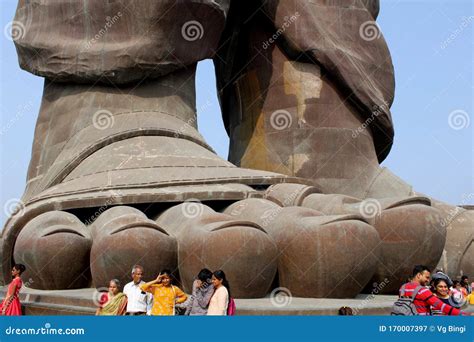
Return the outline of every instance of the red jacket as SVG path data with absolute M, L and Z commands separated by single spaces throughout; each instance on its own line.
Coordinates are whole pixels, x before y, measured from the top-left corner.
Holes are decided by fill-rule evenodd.
M 444 303 L 438 298 L 428 289 L 426 287 L 422 287 L 418 292 L 415 298 L 414 303 L 415 306 L 419 315 L 430 315 L 431 313 L 430 307 L 432 306 L 434 309 L 442 311 L 446 315 L 460 315 L 463 313 L 459 310 L 449 305 Z M 412 282 L 405 284 L 405 290 L 403 294 L 400 288 L 400 297 L 411 297 L 414 291 L 420 284 Z

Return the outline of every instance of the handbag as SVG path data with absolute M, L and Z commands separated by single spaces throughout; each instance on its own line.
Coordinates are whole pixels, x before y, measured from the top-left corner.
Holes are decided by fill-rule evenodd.
M 236 309 L 236 307 L 234 299 L 231 297 L 230 297 L 227 310 L 227 314 L 228 316 L 232 316 L 235 315 Z

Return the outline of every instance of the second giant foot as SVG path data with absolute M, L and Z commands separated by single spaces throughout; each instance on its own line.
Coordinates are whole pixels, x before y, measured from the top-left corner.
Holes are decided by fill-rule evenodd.
M 424 196 L 376 199 L 374 198 L 362 200 L 349 196 L 337 194 L 323 194 L 313 191 L 314 188 L 298 184 L 278 184 L 270 187 L 267 191 L 266 197 L 287 206 L 292 206 L 296 205 L 317 210 L 325 215 L 361 215 L 380 235 L 380 253 L 375 272 L 370 283 L 384 284 L 376 289 L 380 293 L 397 293 L 401 284 L 405 282 L 410 275 L 414 265 L 421 264 L 434 268 L 440 258 L 446 239 L 446 228 L 443 224 L 439 211 L 431 205 L 431 201 Z M 371 292 L 371 287 L 367 286 L 365 290 Z M 292 198 L 288 198 L 288 193 L 294 194 Z
M 248 199 L 235 203 L 224 211 L 237 218 L 244 219 L 255 222 L 265 229 L 274 240 L 278 248 L 278 255 L 279 285 L 288 289 L 292 295 L 300 297 L 318 297 L 329 298 L 354 297 L 361 291 L 373 275 L 380 256 L 380 237 L 376 230 L 364 221 L 360 215 L 325 215 L 313 209 L 298 207 L 282 207 L 274 202 L 263 199 Z

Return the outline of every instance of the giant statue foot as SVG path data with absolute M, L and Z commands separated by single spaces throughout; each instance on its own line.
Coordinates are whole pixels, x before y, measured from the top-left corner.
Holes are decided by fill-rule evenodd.
M 134 264 L 142 264 L 150 278 L 164 268 L 172 268 L 189 292 L 193 279 L 201 268 L 224 269 L 232 284 L 233 294 L 237 297 L 263 297 L 271 291 L 273 286 L 284 286 L 295 295 L 311 297 L 352 297 L 358 294 L 371 279 L 381 255 L 379 234 L 360 213 L 327 215 L 317 210 L 301 207 L 299 199 L 319 192 L 309 181 L 276 173 L 239 168 L 219 158 L 205 142 L 196 129 L 194 94 L 194 65 L 156 80 L 118 88 L 105 85 L 76 85 L 46 82 L 35 138 L 27 188 L 23 197 L 25 207 L 8 221 L 2 237 L 2 261 L 5 274 L 13 261 L 27 264 L 27 277 L 32 279 L 30 286 L 41 289 L 64 289 L 106 285 L 109 279 L 116 278 L 126 281 Z M 286 188 L 273 188 L 286 183 Z
M 361 33 L 362 24 L 376 20 L 378 1 L 355 1 L 350 6 L 288 0 L 244 3 L 224 0 L 185 1 L 99 2 L 85 4 L 80 0 L 45 2 L 35 0 L 20 2 L 15 19 L 26 27 L 25 34 L 15 40 L 21 67 L 46 78 L 42 103 L 36 127 L 23 208 L 9 219 L 2 233 L 1 250 L 3 277 L 7 280 L 12 262 L 26 263 L 31 287 L 43 289 L 61 289 L 105 285 L 110 278 L 128 279 L 133 263 L 144 265 L 147 279 L 155 276 L 163 268 L 171 268 L 189 292 L 193 278 L 202 267 L 225 269 L 235 297 L 262 297 L 274 287 L 286 287 L 293 295 L 305 297 L 351 297 L 375 283 L 385 285 L 377 291 L 394 292 L 417 263 L 435 266 L 442 255 L 446 237 L 446 213 L 450 211 L 418 193 L 379 164 L 390 151 L 394 132 L 389 108 L 393 99 L 394 81 L 389 52 L 381 34 L 370 40 Z M 230 163 L 218 157 L 197 132 L 194 79 L 196 63 L 206 58 L 214 58 L 223 118 L 230 137 Z M 462 249 L 452 268 L 469 267 L 472 244 L 464 247 L 448 235 L 447 258 Z M 103 31 L 103 17 L 108 18 L 106 34 L 90 35 Z M 455 231 L 468 233 L 468 224 Z
M 239 30 L 239 37 L 230 29 L 224 37 L 227 60 L 214 59 L 218 75 L 222 75 L 220 98 L 227 130 L 231 139 L 229 159 L 238 166 L 281 173 L 313 181 L 323 194 L 312 194 L 300 200 L 297 205 L 314 209 L 327 215 L 363 214 L 381 237 L 381 254 L 373 281 L 388 283 L 380 292 L 393 293 L 406 280 L 414 264 L 423 264 L 434 268 L 440 259 L 446 239 L 447 226 L 444 222 L 445 214 L 426 196 L 416 193 L 411 187 L 379 164 L 391 150 L 393 130 L 389 108 L 393 99 L 394 82 L 391 61 L 383 36 L 368 40 L 360 29 L 361 25 L 375 20 L 377 10 L 357 5 L 351 10 L 337 6 L 326 7 L 289 0 L 267 2 L 256 15 L 241 8 L 236 10 Z M 278 185 L 282 192 L 275 191 L 275 196 L 283 199 L 286 185 Z M 334 17 L 340 24 L 333 26 Z

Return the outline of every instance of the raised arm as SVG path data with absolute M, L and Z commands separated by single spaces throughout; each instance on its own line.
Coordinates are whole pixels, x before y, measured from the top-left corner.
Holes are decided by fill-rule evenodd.
M 204 309 L 208 307 L 211 298 L 214 293 L 214 289 L 212 285 L 209 285 L 208 288 L 205 289 L 206 292 L 204 296 L 203 296 L 198 299 L 198 303 L 200 306 L 200 307 Z
M 153 287 L 158 287 L 162 286 L 161 281 L 162 276 L 161 273 L 157 276 L 157 278 L 151 281 L 144 284 L 140 285 L 140 289 L 141 289 L 146 292 L 152 293 L 153 291 Z

